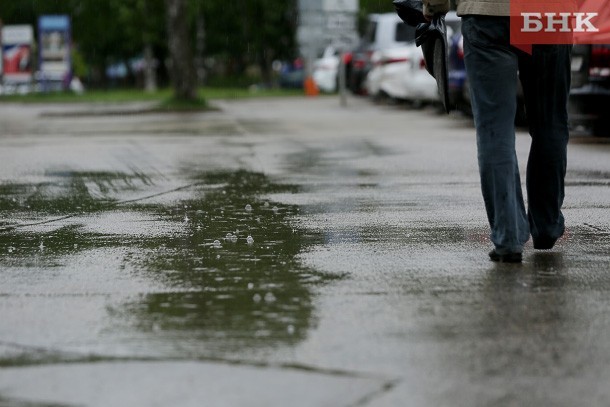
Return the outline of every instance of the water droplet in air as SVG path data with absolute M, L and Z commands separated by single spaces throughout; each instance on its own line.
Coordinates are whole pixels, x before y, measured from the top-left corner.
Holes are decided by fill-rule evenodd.
M 250 290 L 254 288 L 254 284 L 252 283 L 248 283 L 247 287 L 249 291 Z
M 248 244 L 253 244 L 254 242 L 254 238 L 253 240 L 252 236 L 249 235 L 246 240 Z
M 270 303 L 274 302 L 276 301 L 276 297 L 271 292 L 267 292 L 264 298 L 265 302 Z
M 245 207 L 245 209 L 247 212 L 251 212 L 253 208 L 252 207 L 250 204 L 248 204 Z
M 255 294 L 253 297 L 253 301 L 257 303 L 259 303 L 262 299 L 260 295 L 261 294 Z

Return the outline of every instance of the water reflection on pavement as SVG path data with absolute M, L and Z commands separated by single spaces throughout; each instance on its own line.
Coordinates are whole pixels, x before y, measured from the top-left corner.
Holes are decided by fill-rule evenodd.
M 267 194 L 296 191 L 294 186 L 273 184 L 262 174 L 240 171 L 188 174 L 190 197 L 166 204 L 116 199 L 123 189 L 137 190 L 155 182 L 143 176 L 135 181 L 127 174 L 85 173 L 73 172 L 62 174 L 57 182 L 32 185 L 3 184 L 0 206 L 5 216 L 3 230 L 0 236 L 0 263 L 5 281 L 23 292 L 3 292 L 4 301 L 24 295 L 69 297 L 74 296 L 128 294 L 126 300 L 111 301 L 105 307 L 107 315 L 101 330 L 102 335 L 121 339 L 113 346 L 142 349 L 156 349 L 162 356 L 222 358 L 240 351 L 269 348 L 293 344 L 303 339 L 315 318 L 309 288 L 330 278 L 302 265 L 296 256 L 309 246 L 320 241 L 320 236 L 303 230 L 291 221 L 298 213 L 298 207 L 264 199 Z M 107 281 L 97 288 L 82 268 L 91 263 L 98 263 L 100 273 L 109 268 L 108 259 L 114 257 L 120 272 L 148 282 L 123 292 L 116 282 Z M 81 292 L 70 292 L 74 287 L 56 285 L 58 275 L 82 281 Z M 23 354 L 20 352 L 0 358 L 1 365 L 19 365 Z M 41 338 L 37 335 L 30 338 L 21 337 L 15 342 L 36 344 Z M 146 294 L 149 284 L 157 288 Z

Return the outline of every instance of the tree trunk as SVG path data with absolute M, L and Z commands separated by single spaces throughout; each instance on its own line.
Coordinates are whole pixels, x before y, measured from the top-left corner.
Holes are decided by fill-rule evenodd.
M 196 57 L 195 59 L 198 84 L 201 85 L 205 85 L 206 74 L 205 67 L 205 24 L 204 15 L 200 12 L 197 19 L 196 28 Z
M 191 47 L 191 42 L 189 36 L 187 12 L 185 0 L 165 0 L 167 15 L 168 44 L 170 53 L 170 60 L 171 62 L 170 73 L 173 84 L 175 98 L 181 100 L 197 100 L 197 86 L 196 75 Z
M 269 48 L 263 45 L 258 60 L 261 73 L 262 80 L 265 86 L 272 87 L 272 59 L 273 51 Z
M 154 58 L 152 46 L 149 44 L 145 44 L 144 51 L 144 57 L 145 65 L 144 72 L 145 92 L 152 93 L 157 91 L 156 67 L 154 63 Z

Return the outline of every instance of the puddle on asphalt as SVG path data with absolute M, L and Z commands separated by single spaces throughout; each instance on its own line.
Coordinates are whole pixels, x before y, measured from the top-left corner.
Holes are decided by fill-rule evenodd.
M 301 264 L 298 255 L 324 239 L 322 235 L 306 231 L 294 222 L 300 208 L 265 199 L 270 194 L 295 192 L 297 187 L 273 184 L 262 174 L 240 171 L 188 175 L 193 183 L 188 198 L 172 202 L 149 200 L 122 203 L 113 193 L 125 189 L 141 189 L 155 181 L 145 177 L 120 174 L 72 173 L 61 174 L 59 182 L 34 185 L 1 185 L 0 209 L 4 215 L 3 225 L 14 224 L 10 217 L 27 213 L 29 219 L 52 220 L 44 225 L 4 228 L 0 233 L 0 268 L 23 274 L 35 270 L 44 290 L 44 279 L 53 280 L 53 273 L 83 273 L 76 259 L 87 254 L 101 264 L 120 255 L 120 267 L 125 275 L 152 281 L 164 290 L 141 290 L 109 304 L 106 309 L 111 322 L 106 324 L 105 334 L 137 339 L 144 348 L 149 340 L 173 349 L 171 356 L 193 355 L 218 357 L 239 350 L 292 345 L 302 340 L 315 322 L 312 287 L 336 277 L 321 274 Z M 54 225 L 51 215 L 75 215 Z M 120 223 L 121 215 L 130 220 L 112 229 L 112 222 Z M 129 233 L 129 222 L 134 222 L 139 233 Z M 0 357 L 0 366 L 15 362 Z M 146 219 L 151 227 L 137 227 Z M 10 297 L 12 292 L 3 292 L 0 296 Z

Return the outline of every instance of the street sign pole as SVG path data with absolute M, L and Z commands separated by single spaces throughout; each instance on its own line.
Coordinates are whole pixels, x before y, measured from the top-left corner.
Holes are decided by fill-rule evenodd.
M 343 108 L 347 106 L 346 78 L 346 74 L 345 53 L 341 52 L 339 56 L 340 60 L 339 65 L 339 86 L 340 104 Z

